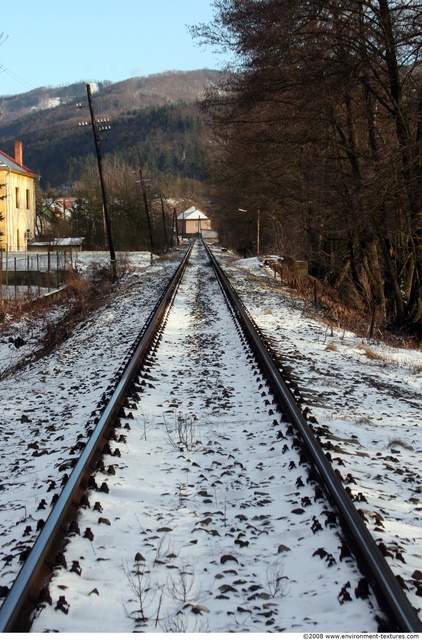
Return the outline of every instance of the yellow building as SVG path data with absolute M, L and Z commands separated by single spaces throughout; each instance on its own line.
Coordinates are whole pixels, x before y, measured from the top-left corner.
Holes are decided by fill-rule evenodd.
M 26 251 L 28 240 L 34 236 L 36 219 L 35 190 L 35 182 L 39 175 L 23 165 L 22 142 L 15 142 L 14 149 L 15 155 L 14 159 L 0 150 L 0 247 L 9 251 Z

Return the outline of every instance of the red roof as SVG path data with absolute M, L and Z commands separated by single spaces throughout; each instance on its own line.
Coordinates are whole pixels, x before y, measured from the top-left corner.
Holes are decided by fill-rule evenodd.
M 0 169 L 3 165 L 9 168 L 16 171 L 22 171 L 30 174 L 37 177 L 40 175 L 38 173 L 30 169 L 24 165 L 19 165 L 14 158 L 13 158 L 6 153 L 0 150 Z M 6 159 L 2 163 L 2 157 Z

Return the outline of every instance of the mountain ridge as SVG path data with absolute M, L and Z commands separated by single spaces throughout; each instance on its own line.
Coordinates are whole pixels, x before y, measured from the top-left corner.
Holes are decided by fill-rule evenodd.
M 220 72 L 208 69 L 189 71 L 171 71 L 143 76 L 134 77 L 113 83 L 107 80 L 87 82 L 81 81 L 57 87 L 40 87 L 27 92 L 14 95 L 0 95 L 0 129 L 3 124 L 8 124 L 36 112 L 63 107 L 71 104 L 77 101 L 86 100 L 86 84 L 93 85 L 93 94 L 101 98 L 101 102 L 107 102 L 112 103 L 112 98 L 120 104 L 124 101 L 132 108 L 142 108 L 146 106 L 179 102 L 194 102 L 202 98 L 206 87 L 214 83 L 219 76 Z M 107 108 L 117 111 L 113 104 L 108 104 Z
M 184 72 L 175 71 L 132 78 L 117 83 L 103 82 L 89 83 L 94 88 L 93 99 L 96 119 L 110 117 L 112 129 L 103 150 L 104 155 L 116 154 L 122 160 L 147 167 L 152 173 L 165 173 L 181 178 L 203 180 L 207 173 L 205 147 L 201 132 L 201 121 L 198 104 L 208 87 L 217 82 L 222 72 L 204 69 Z M 94 154 L 93 139 L 85 127 L 78 126 L 79 122 L 89 120 L 86 82 L 80 82 L 62 87 L 41 88 L 19 95 L 0 99 L 0 149 L 13 156 L 14 140 L 22 141 L 24 164 L 41 175 L 41 187 L 58 187 L 76 181 L 84 172 L 84 159 Z M 84 108 L 76 108 L 80 102 Z

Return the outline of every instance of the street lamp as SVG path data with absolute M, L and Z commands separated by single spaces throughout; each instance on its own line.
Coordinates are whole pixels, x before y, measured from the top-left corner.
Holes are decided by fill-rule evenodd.
M 261 254 L 260 253 L 260 209 L 258 209 L 257 216 L 257 239 L 256 244 L 257 242 L 257 255 Z M 245 213 L 248 211 L 247 210 L 239 208 L 238 210 Z

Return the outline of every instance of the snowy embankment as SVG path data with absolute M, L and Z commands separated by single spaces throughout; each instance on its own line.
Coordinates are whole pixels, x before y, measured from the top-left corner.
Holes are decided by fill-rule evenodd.
M 71 460 L 77 458 L 81 443 L 86 441 L 85 427 L 103 394 L 114 381 L 116 369 L 125 362 L 133 342 L 154 306 L 165 284 L 177 265 L 176 261 L 157 261 L 152 268 L 148 266 L 150 254 L 137 254 L 133 259 L 133 270 L 122 279 L 110 301 L 74 329 L 72 336 L 49 356 L 37 361 L 34 357 L 49 321 L 58 323 L 65 310 L 61 305 L 53 307 L 47 319 L 23 316 L 20 322 L 8 327 L 0 338 L 0 402 L 2 409 L 2 428 L 0 434 L 0 596 L 4 597 L 21 566 L 21 560 L 36 537 L 39 522 L 46 519 L 61 485 L 61 480 L 71 472 Z M 27 363 L 24 369 L 6 377 L 3 373 L 20 362 Z M 80 264 L 82 271 L 90 265 Z M 107 256 L 101 256 L 101 260 L 107 262 Z
M 314 309 L 303 301 L 290 295 L 274 278 L 273 271 L 255 259 L 244 261 L 220 254 L 231 280 L 254 319 L 300 388 L 303 408 L 307 405 L 318 422 L 316 429 L 322 441 L 329 443 L 327 450 L 345 486 L 352 494 L 364 520 L 381 548 L 395 575 L 402 579 L 407 596 L 417 611 L 422 611 L 422 476 L 420 465 L 422 446 L 422 352 L 418 350 L 395 348 L 380 342 L 370 341 L 316 319 Z
M 316 494 L 313 482 L 307 481 L 309 473 L 255 361 L 239 335 L 202 247 L 196 244 L 161 336 L 137 379 L 136 390 L 104 462 L 104 469 L 95 473 L 95 484 L 108 490 L 90 491 L 90 506 L 83 509 L 79 519 L 80 535 L 72 535 L 65 549 L 67 568 L 58 567 L 50 586 L 51 603 L 41 605 L 31 631 L 90 632 L 112 631 L 181 632 L 251 632 L 337 629 L 376 630 L 382 615 L 371 592 L 365 599 L 354 597 L 362 576 L 343 545 L 328 502 Z
M 421 353 L 394 349 L 364 341 L 351 334 L 334 329 L 332 337 L 323 323 L 308 317 L 303 305 L 288 294 L 265 268 L 258 268 L 256 261 L 236 264 L 231 257 L 222 255 L 231 277 L 256 321 L 298 379 L 306 403 L 335 449 L 330 453 L 352 493 L 361 498 L 358 505 L 375 537 L 384 543 L 393 572 L 402 576 L 409 590 L 407 594 L 416 608 L 421 607 L 422 533 L 420 525 L 422 483 L 418 466 L 422 447 L 420 420 L 422 404 Z M 20 566 L 20 554 L 36 535 L 37 521 L 47 516 L 53 494 L 60 490 L 59 476 L 65 475 L 68 458 L 76 456 L 78 439 L 104 391 L 112 381 L 115 369 L 125 358 L 131 342 L 147 315 L 163 282 L 174 269 L 174 264 L 160 262 L 124 279 L 111 302 L 74 331 L 74 335 L 50 357 L 28 366 L 22 372 L 2 381 L 0 391 L 4 420 L 0 458 L 2 507 L 0 513 L 0 587 L 10 586 Z M 179 479 L 179 509 L 185 508 L 191 497 L 192 483 L 198 489 L 200 481 L 194 458 L 175 460 L 174 467 L 158 470 L 159 456 L 150 469 L 140 470 L 144 479 L 154 485 L 167 476 Z M 175 506 L 168 503 L 161 510 L 143 514 L 150 524 L 134 522 L 130 524 L 139 541 L 143 530 L 156 560 L 160 560 L 160 553 L 177 553 L 166 546 L 166 530 L 157 534 L 152 531 L 159 519 L 166 528 Z M 227 382 L 222 370 L 210 380 L 207 373 L 178 398 L 178 381 L 174 381 L 169 397 L 190 405 L 202 392 L 202 384 L 208 389 L 211 409 L 233 401 L 220 395 Z M 7 338 L 0 345 L 1 366 L 13 356 L 18 358 L 37 341 L 37 325 L 32 321 L 29 336 L 23 322 L 12 335 L 24 337 L 26 344 L 18 350 Z M 202 498 L 213 500 L 221 514 L 210 525 L 221 533 L 227 515 L 228 497 L 213 493 L 208 487 L 200 490 L 211 494 Z M 223 469 L 234 461 L 228 460 L 226 443 L 217 429 L 213 458 Z M 137 426 L 157 455 L 162 445 L 154 440 L 149 417 L 146 411 Z M 349 613 L 355 603 L 346 602 L 337 629 L 351 631 Z M 334 630 L 327 611 L 323 608 L 316 615 L 319 630 Z M 182 585 L 178 579 L 172 591 L 190 588 L 201 604 L 201 592 L 188 576 Z M 288 562 L 288 557 L 278 556 L 275 564 L 287 576 Z M 259 463 L 259 442 L 248 454 L 256 468 Z M 236 624 L 250 619 L 250 611 L 236 611 Z M 120 581 L 128 588 L 130 580 L 120 564 Z M 208 535 L 217 549 L 222 541 L 200 529 L 199 535 Z M 203 628 L 205 611 L 199 609 L 198 627 Z M 222 567 L 221 575 L 227 576 L 238 567 Z M 341 582 L 330 594 L 331 603 L 343 586 Z M 266 576 L 267 583 L 275 584 L 280 574 Z M 96 581 L 105 577 L 99 560 Z M 97 548 L 97 560 L 102 557 L 97 540 L 88 546 Z M 194 334 L 203 331 L 202 322 L 198 321 Z M 120 613 L 131 604 L 119 602 Z M 128 614 L 125 621 L 133 630 L 133 621 Z M 379 358 L 369 358 L 369 346 Z M 285 538 L 276 542 L 289 548 Z M 140 486 L 137 482 L 133 494 L 136 498 Z M 226 587 L 240 588 L 227 580 Z M 112 558 L 119 558 L 118 544 Z M 104 535 L 111 530 L 104 522 Z M 357 630 L 369 630 L 358 623 Z M 188 554 L 185 564 L 195 557 Z M 187 373 L 181 364 L 180 375 Z M 260 612 L 270 613 L 264 605 Z M 291 621 L 297 610 L 289 613 Z M 63 619 L 70 618 L 58 610 Z

